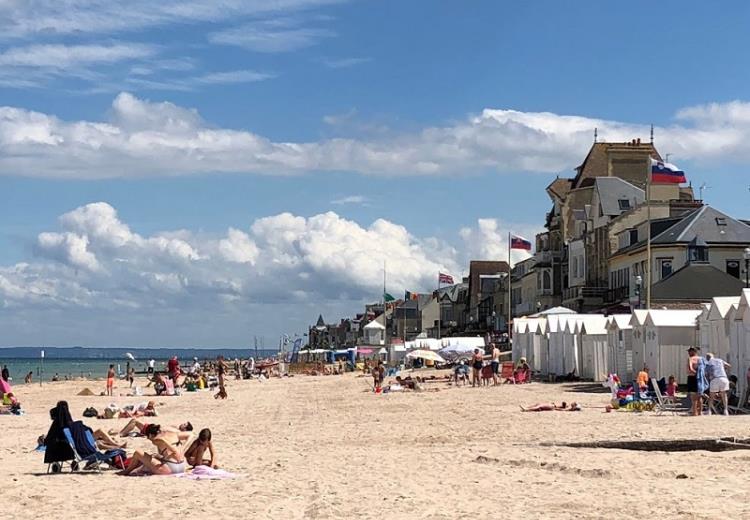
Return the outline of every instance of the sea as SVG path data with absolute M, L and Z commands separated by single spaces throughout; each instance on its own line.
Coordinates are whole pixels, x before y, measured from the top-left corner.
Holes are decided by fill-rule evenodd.
M 229 360 L 254 358 L 258 359 L 278 355 L 276 350 L 221 348 L 126 348 L 112 347 L 106 348 L 72 347 L 68 348 L 56 347 L 9 347 L 0 349 L 0 367 L 7 366 L 13 385 L 23 385 L 27 374 L 32 373 L 31 383 L 48 382 L 56 376 L 60 380 L 81 378 L 90 379 L 106 378 L 109 365 L 113 364 L 118 375 L 124 376 L 128 366 L 132 366 L 137 372 L 146 373 L 149 360 L 154 359 L 156 370 L 165 369 L 167 360 L 176 355 L 183 365 L 188 367 L 196 356 L 201 363 L 207 360 L 215 360 L 217 356 L 222 355 Z M 134 359 L 130 359 L 129 353 Z

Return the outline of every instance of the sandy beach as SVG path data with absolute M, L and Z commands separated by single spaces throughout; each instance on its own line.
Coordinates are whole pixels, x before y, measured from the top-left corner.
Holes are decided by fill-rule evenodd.
M 76 420 L 87 405 L 102 408 L 112 401 L 122 405 L 145 400 L 141 397 L 75 397 L 86 386 L 98 392 L 102 383 L 66 382 L 24 387 L 19 394 L 27 414 L 20 416 L 0 416 L 3 434 L 0 452 L 5 517 L 64 517 L 88 509 L 91 517 L 123 518 L 157 514 L 210 514 L 214 518 L 250 517 L 273 518 L 394 518 L 406 513 L 412 518 L 486 518 L 510 515 L 527 518 L 605 518 L 650 515 L 661 518 L 750 518 L 750 484 L 744 471 L 750 459 L 749 451 L 671 453 L 541 446 L 542 443 L 627 439 L 683 439 L 725 436 L 750 437 L 750 417 L 691 417 L 622 412 L 603 413 L 608 395 L 587 384 L 534 384 L 473 389 L 430 383 L 439 392 L 372 394 L 368 379 L 352 375 L 290 378 L 266 381 L 228 381 L 229 399 L 220 403 L 208 392 L 157 398 L 160 424 L 174 425 L 190 419 L 197 428 L 211 427 L 223 468 L 243 475 L 232 481 L 192 481 L 169 477 L 119 477 L 114 472 L 47 475 L 42 454 L 33 451 L 37 437 L 49 428 L 48 410 L 59 399 L 67 399 Z M 552 400 L 578 401 L 585 409 L 578 413 L 521 413 L 518 405 Z M 121 427 L 127 420 L 84 420 L 90 427 L 107 429 Z M 144 438 L 129 439 L 129 449 L 152 447 Z

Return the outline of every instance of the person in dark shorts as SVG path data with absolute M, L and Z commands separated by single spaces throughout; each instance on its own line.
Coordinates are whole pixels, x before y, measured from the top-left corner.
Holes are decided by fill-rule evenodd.
M 691 415 L 697 416 L 701 414 L 701 397 L 698 391 L 697 370 L 699 358 L 697 351 L 693 346 L 688 349 L 688 355 L 689 357 L 687 367 L 688 371 L 687 382 L 687 391 L 692 403 L 691 408 Z
M 481 386 L 481 372 L 484 365 L 483 360 L 484 356 L 483 355 L 478 348 L 474 350 L 474 354 L 472 357 L 472 387 Z
M 495 343 L 491 344 L 492 348 L 491 366 L 492 372 L 493 385 L 499 385 L 499 376 L 500 358 L 501 352 Z

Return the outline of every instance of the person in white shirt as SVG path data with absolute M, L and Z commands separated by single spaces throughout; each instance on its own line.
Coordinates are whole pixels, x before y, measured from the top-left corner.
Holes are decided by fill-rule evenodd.
M 148 369 L 147 371 L 149 375 L 153 374 L 154 371 L 155 361 L 154 359 L 150 359 L 148 363 Z
M 190 373 L 193 375 L 197 375 L 200 373 L 201 367 L 197 357 L 194 357 L 194 362 L 190 369 Z
M 729 415 L 728 408 L 728 402 L 729 380 L 726 373 L 726 368 L 731 368 L 731 366 L 723 360 L 714 356 L 711 352 L 706 355 L 707 370 L 706 370 L 709 381 L 709 390 L 710 394 L 709 409 L 709 414 L 717 412 L 714 408 L 714 401 L 721 399 L 723 406 L 724 415 Z

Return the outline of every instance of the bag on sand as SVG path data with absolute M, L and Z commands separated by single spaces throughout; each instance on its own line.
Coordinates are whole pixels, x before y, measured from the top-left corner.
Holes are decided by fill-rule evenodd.
M 85 417 L 91 418 L 92 417 L 98 417 L 98 412 L 95 408 L 91 407 L 87 407 L 82 414 Z

